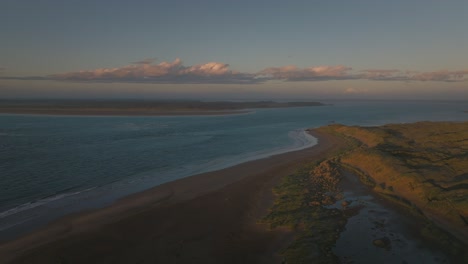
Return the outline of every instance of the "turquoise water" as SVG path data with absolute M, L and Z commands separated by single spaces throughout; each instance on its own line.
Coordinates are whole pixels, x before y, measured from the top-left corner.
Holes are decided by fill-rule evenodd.
M 159 184 L 199 173 L 226 167 L 249 160 L 306 147 L 315 144 L 315 139 L 302 132 L 306 128 L 322 126 L 333 122 L 351 125 L 379 125 L 389 123 L 402 123 L 428 120 L 437 121 L 445 120 L 458 121 L 468 121 L 468 114 L 462 111 L 468 109 L 468 102 L 394 102 L 384 101 L 362 102 L 347 102 L 337 101 L 328 106 L 279 109 L 264 109 L 245 114 L 221 116 L 140 117 L 92 117 L 9 115 L 0 115 L 0 240 L 10 238 L 65 214 L 89 208 L 105 206 L 118 198 Z

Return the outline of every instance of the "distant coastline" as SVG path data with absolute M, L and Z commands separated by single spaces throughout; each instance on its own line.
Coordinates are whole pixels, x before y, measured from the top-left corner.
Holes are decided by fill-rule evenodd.
M 323 106 L 324 104 L 317 102 L 280 102 L 266 101 L 244 102 L 218 101 L 209 102 L 195 101 L 157 101 L 135 100 L 107 100 L 103 101 L 95 100 L 0 100 L 0 113 L 5 114 L 24 114 L 47 115 L 73 115 L 96 116 L 156 116 L 203 115 L 222 115 L 248 113 L 248 109 L 269 108 L 306 107 L 315 106 Z

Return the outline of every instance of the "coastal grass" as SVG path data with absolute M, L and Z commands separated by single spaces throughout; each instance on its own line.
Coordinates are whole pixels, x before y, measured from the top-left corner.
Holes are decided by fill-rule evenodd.
M 430 213 L 442 216 L 458 227 L 468 227 L 468 123 L 440 123 L 422 122 L 420 123 L 401 125 L 388 125 L 376 128 L 333 126 L 327 128 L 362 142 L 361 146 L 341 158 L 341 163 L 351 167 L 375 181 L 375 191 L 383 193 L 396 195 L 410 201 L 416 206 Z M 375 139 L 375 134 L 379 139 Z
M 360 181 L 382 197 L 419 219 L 419 234 L 431 245 L 449 255 L 452 260 L 466 262 L 468 258 L 465 233 L 456 233 L 465 230 L 468 226 L 468 123 L 436 122 L 420 122 L 412 124 L 394 124 L 377 127 L 367 127 L 347 126 L 335 124 L 319 128 L 316 131 L 337 137 L 344 143 L 342 147 L 335 150 L 324 160 L 306 165 L 293 174 L 285 177 L 273 190 L 276 197 L 275 202 L 268 215 L 261 220 L 272 228 L 284 227 L 294 231 L 296 237 L 292 243 L 281 252 L 285 263 L 338 263 L 338 259 L 331 250 L 353 211 L 333 208 L 327 206 L 340 199 L 341 191 L 337 188 L 340 177 L 339 170 L 346 170 L 360 177 Z
M 318 130 L 347 139 L 354 144 L 355 148 L 344 153 L 339 158 L 340 165 L 360 176 L 361 181 L 372 188 L 376 193 L 426 219 L 426 224 L 422 226 L 419 231 L 425 238 L 432 241 L 445 251 L 454 256 L 467 255 L 464 251 L 466 244 L 460 240 L 466 240 L 466 229 L 468 225 L 468 122 L 463 123 L 447 122 L 421 122 L 412 124 L 392 124 L 379 127 L 362 127 L 338 125 L 329 125 Z M 433 220 L 444 224 L 440 226 L 435 225 Z
M 296 236 L 294 242 L 280 253 L 283 257 L 285 263 L 338 263 L 338 257 L 332 253 L 332 248 L 336 242 L 340 233 L 344 228 L 350 213 L 349 211 L 332 208 L 327 208 L 323 206 L 332 204 L 337 200 L 341 198 L 342 194 L 338 187 L 338 183 L 341 177 L 337 168 L 329 159 L 318 163 L 313 163 L 306 165 L 293 174 L 284 177 L 279 185 L 275 187 L 273 191 L 276 196 L 275 202 L 268 215 L 262 219 L 262 223 L 268 224 L 270 228 L 285 227 L 293 230 Z

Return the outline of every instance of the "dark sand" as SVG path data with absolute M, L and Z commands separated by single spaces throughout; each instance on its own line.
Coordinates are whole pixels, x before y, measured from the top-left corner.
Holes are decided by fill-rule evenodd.
M 67 216 L 42 229 L 20 238 L 0 245 L 0 261 L 15 263 L 274 263 L 282 260 L 275 254 L 292 240 L 293 234 L 286 230 L 269 230 L 264 226 L 257 224 L 257 220 L 266 214 L 273 202 L 272 188 L 280 178 L 293 172 L 303 163 L 321 159 L 332 151 L 346 145 L 337 138 L 313 131 L 313 135 L 319 139 L 319 144 L 313 147 L 298 151 L 282 154 L 259 160 L 248 162 L 222 170 L 202 174 L 168 183 L 125 198 L 106 208 Z

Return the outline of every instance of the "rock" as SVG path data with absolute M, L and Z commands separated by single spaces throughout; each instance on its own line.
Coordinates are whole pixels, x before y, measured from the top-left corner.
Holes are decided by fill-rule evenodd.
M 387 250 L 391 248 L 391 241 L 388 237 L 385 237 L 381 238 L 374 240 L 373 241 L 374 246 L 381 248 L 383 248 L 387 249 Z
M 343 200 L 341 204 L 343 208 L 345 208 L 352 202 L 348 201 L 344 200 L 344 202 Z
M 309 206 L 319 206 L 322 204 L 320 202 L 316 201 L 311 201 L 310 203 L 309 201 Z
M 333 197 L 329 196 L 324 196 L 321 202 L 324 205 L 330 205 L 334 203 L 335 203 L 335 201 Z

